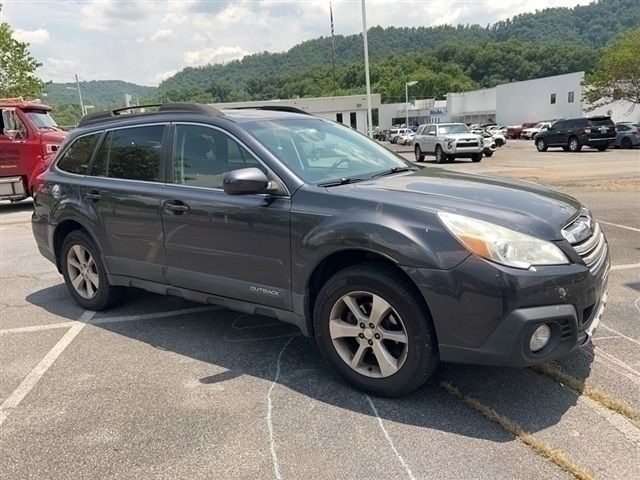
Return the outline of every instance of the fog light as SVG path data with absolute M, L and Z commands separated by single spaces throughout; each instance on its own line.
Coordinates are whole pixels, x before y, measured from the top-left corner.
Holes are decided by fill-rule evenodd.
M 548 344 L 551 337 L 551 330 L 547 324 L 542 324 L 536 328 L 531 337 L 530 342 L 530 349 L 532 352 L 536 352 L 544 348 Z

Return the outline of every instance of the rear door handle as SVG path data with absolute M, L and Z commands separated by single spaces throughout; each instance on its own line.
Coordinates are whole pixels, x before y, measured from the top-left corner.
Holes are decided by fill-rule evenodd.
M 178 215 L 188 212 L 190 208 L 188 205 L 178 201 L 168 201 L 163 204 L 163 208 L 166 212 L 171 214 Z
M 93 200 L 98 200 L 102 198 L 102 195 L 96 190 L 90 190 L 92 191 L 88 191 L 85 195 L 86 198 Z

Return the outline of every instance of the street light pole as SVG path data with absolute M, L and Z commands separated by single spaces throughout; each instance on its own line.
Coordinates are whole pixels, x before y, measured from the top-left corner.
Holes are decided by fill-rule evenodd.
M 371 101 L 370 80 L 369 70 L 368 47 L 367 32 L 365 0 L 361 0 L 362 14 L 363 32 L 365 67 L 366 89 L 367 106 L 368 124 L 367 135 L 371 138 L 373 138 L 372 113 Z
M 410 81 L 405 83 L 405 97 L 406 103 L 405 107 L 406 111 L 406 120 L 405 127 L 409 129 L 409 125 L 408 118 L 409 118 L 408 111 L 409 107 L 408 94 L 408 87 L 414 85 L 418 83 L 417 81 Z
M 81 108 L 81 112 L 82 116 L 86 116 L 86 110 L 84 106 L 81 91 L 77 74 L 75 74 L 76 86 L 79 97 L 80 106 Z

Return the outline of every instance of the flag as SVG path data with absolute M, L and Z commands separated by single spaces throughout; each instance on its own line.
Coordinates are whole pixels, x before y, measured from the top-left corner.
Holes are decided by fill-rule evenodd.
M 332 67 L 333 89 L 333 95 L 335 96 L 336 83 L 335 82 L 335 51 L 334 28 L 334 22 L 332 8 L 332 4 L 330 1 L 330 13 L 331 31 L 331 35 L 332 57 Z

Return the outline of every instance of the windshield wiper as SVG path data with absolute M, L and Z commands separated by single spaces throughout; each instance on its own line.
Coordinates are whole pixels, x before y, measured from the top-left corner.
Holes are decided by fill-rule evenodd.
M 372 178 L 376 178 L 393 174 L 403 172 L 409 171 L 413 171 L 418 170 L 414 167 L 394 167 L 390 169 L 376 174 L 371 177 Z
M 319 187 L 329 187 L 342 185 L 359 182 L 367 180 L 366 178 L 344 177 L 341 178 L 322 183 L 318 184 Z

